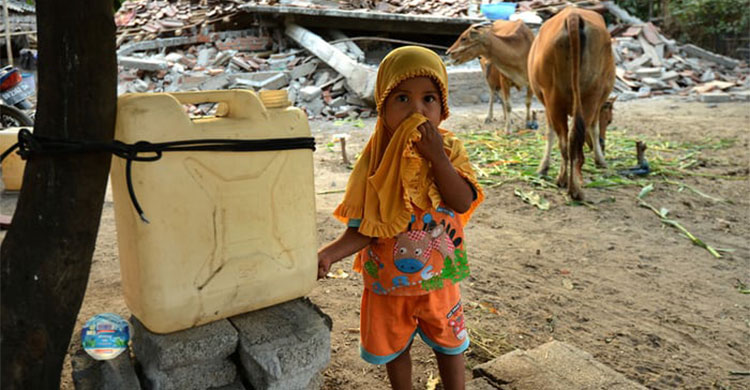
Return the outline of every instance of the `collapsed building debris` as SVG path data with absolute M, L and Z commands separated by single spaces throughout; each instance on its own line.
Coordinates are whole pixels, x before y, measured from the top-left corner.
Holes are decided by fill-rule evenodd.
M 298 1 L 264 1 L 244 3 L 237 0 L 165 1 L 127 1 L 117 15 L 120 74 L 118 93 L 242 88 L 255 90 L 286 89 L 292 103 L 307 110 L 309 116 L 333 119 L 373 116 L 372 101 L 377 59 L 372 51 L 366 51 L 340 29 L 347 24 L 332 24 L 326 17 L 347 17 L 351 12 L 337 9 L 329 12 L 321 5 Z M 710 52 L 693 45 L 680 45 L 664 36 L 655 25 L 631 17 L 612 2 L 576 1 L 579 6 L 610 12 L 624 23 L 610 26 L 617 66 L 615 90 L 622 100 L 665 94 L 693 95 L 705 102 L 750 99 L 750 71 L 744 62 Z M 449 13 L 470 4 L 467 0 L 414 1 L 394 0 L 375 2 L 349 0 L 339 2 L 340 9 L 358 7 L 366 9 L 373 23 L 399 23 L 401 17 L 386 17 L 386 13 L 419 13 L 420 7 L 442 10 L 458 17 L 415 16 L 415 21 L 449 29 L 464 28 L 478 19 L 462 17 L 463 13 Z M 484 82 L 478 65 L 470 69 L 465 67 L 448 72 L 452 82 L 461 83 L 461 89 L 472 88 L 475 99 L 464 99 L 464 103 L 477 103 Z M 544 14 L 554 14 L 567 3 L 553 0 L 518 1 L 518 10 L 537 10 Z M 317 30 L 320 35 L 292 21 L 302 20 L 302 16 L 323 19 L 327 28 Z M 250 21 L 236 31 L 219 25 L 233 19 L 241 20 L 243 13 Z M 207 113 L 200 106 L 192 109 L 195 114 Z M 468 80 L 476 80 L 476 85 L 469 86 Z M 435 22 L 449 20 L 451 24 Z M 284 12 L 273 14 L 274 9 Z

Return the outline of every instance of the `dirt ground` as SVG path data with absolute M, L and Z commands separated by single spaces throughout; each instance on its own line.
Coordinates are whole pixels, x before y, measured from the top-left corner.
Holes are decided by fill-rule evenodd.
M 705 193 L 732 202 L 715 202 L 693 193 L 658 184 L 647 199 L 657 207 L 666 207 L 689 231 L 714 247 L 734 249 L 718 260 L 671 228 L 663 225 L 652 211 L 638 206 L 634 198 L 641 189 L 635 186 L 584 190 L 593 207 L 570 206 L 562 189 L 548 197 L 552 207 L 544 212 L 513 196 L 514 187 L 530 187 L 524 183 L 485 189 L 487 197 L 466 229 L 467 247 L 472 274 L 461 286 L 472 343 L 467 355 L 467 375 L 470 379 L 472 367 L 517 348 L 530 349 L 553 339 L 568 342 L 592 354 L 596 359 L 651 389 L 750 389 L 750 376 L 735 374 L 750 371 L 750 296 L 739 292 L 741 284 L 750 285 L 750 103 L 728 103 L 712 106 L 673 96 L 617 103 L 613 126 L 657 139 L 687 142 L 706 140 L 733 139 L 732 147 L 702 150 L 697 172 L 708 176 L 692 176 L 681 180 Z M 388 385 L 384 366 L 371 366 L 360 359 L 358 349 L 358 312 L 362 286 L 361 276 L 351 271 L 352 257 L 332 267 L 346 271 L 350 277 L 322 280 L 308 296 L 333 319 L 331 363 L 324 375 L 323 389 L 386 389 Z M 351 132 L 347 148 L 352 159 L 365 143 L 375 119 L 367 119 L 362 128 L 325 122 L 310 123 L 319 145 L 315 155 L 318 237 L 321 244 L 335 238 L 343 228 L 330 214 L 342 197 L 349 171 L 342 163 L 338 146 L 326 148 L 334 133 Z M 106 198 L 89 284 L 75 331 L 95 313 L 113 312 L 130 317 L 121 295 L 117 248 L 112 202 Z M 485 105 L 454 108 L 444 127 L 459 132 L 500 128 L 500 123 L 484 125 Z M 412 348 L 414 388 L 424 389 L 429 378 L 439 375 L 431 352 L 420 340 Z M 5 193 L 2 200 L 3 213 L 12 213 L 16 196 Z M 67 361 L 60 389 L 74 389 Z

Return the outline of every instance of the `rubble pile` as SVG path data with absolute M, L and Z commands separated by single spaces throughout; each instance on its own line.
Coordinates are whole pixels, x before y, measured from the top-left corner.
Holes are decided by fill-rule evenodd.
M 195 90 L 240 89 L 264 90 L 287 89 L 290 102 L 305 109 L 310 117 L 335 118 L 364 118 L 372 115 L 372 110 L 349 89 L 343 77 L 320 60 L 303 50 L 295 49 L 273 52 L 272 37 L 259 29 L 246 30 L 201 34 L 192 38 L 172 38 L 176 44 L 195 41 L 193 45 L 160 48 L 139 52 L 132 50 L 132 45 L 120 50 L 118 61 L 120 66 L 118 94 L 129 92 L 170 92 Z M 340 50 L 354 59 L 362 57 L 362 53 L 351 52 L 351 45 L 340 44 Z M 195 115 L 208 114 L 211 104 L 191 108 L 191 113 Z M 148 45 L 152 42 L 141 42 L 134 45 Z
M 701 101 L 714 103 L 732 100 L 750 100 L 750 69 L 740 61 L 713 53 L 690 44 L 678 46 L 675 41 L 665 38 L 653 24 L 647 23 L 641 25 L 625 26 L 616 26 L 613 30 L 613 50 L 617 66 L 616 71 L 615 91 L 619 93 L 621 100 L 664 94 L 697 95 Z
M 125 2 L 115 15 L 115 23 L 117 27 L 118 44 L 128 40 L 150 40 L 168 34 L 175 36 L 183 35 L 187 29 L 208 25 L 221 21 L 227 22 L 240 13 L 238 6 L 246 2 L 239 0 L 202 0 L 198 2 L 186 1 L 171 2 L 163 0 L 159 1 L 139 0 Z

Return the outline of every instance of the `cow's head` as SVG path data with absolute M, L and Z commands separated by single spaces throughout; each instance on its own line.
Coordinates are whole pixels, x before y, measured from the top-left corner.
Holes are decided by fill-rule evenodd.
M 599 117 L 599 142 L 602 152 L 606 151 L 605 150 L 606 138 L 606 130 L 608 125 L 612 122 L 613 118 L 613 107 L 616 100 L 618 96 L 615 96 L 605 101 L 600 110 Z
M 456 64 L 464 63 L 485 54 L 487 42 L 487 35 L 490 31 L 492 25 L 491 22 L 484 22 L 475 24 L 466 29 L 446 52 Z
M 404 273 L 416 273 L 422 269 L 429 259 L 433 248 L 433 244 L 444 233 L 444 225 L 438 225 L 432 229 L 427 231 L 423 230 L 408 231 L 397 236 L 394 251 L 394 263 L 397 269 Z

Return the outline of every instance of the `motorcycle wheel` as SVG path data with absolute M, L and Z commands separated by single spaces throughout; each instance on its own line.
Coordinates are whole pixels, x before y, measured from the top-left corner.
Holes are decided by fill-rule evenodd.
M 34 124 L 32 119 L 20 110 L 14 107 L 4 105 L 0 105 L 0 130 L 11 127 L 16 127 L 33 126 Z

